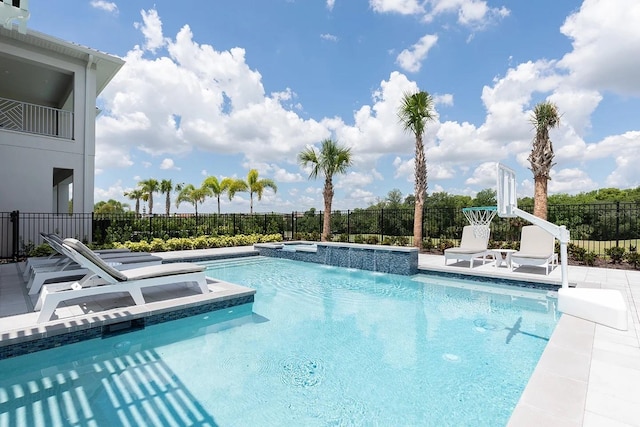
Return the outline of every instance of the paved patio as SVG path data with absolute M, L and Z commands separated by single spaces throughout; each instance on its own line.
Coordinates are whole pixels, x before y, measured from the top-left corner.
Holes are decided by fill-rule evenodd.
M 572 285 L 620 290 L 628 303 L 629 331 L 620 331 L 567 315 L 562 316 L 509 422 L 509 426 L 640 426 L 640 271 L 633 271 L 569 266 L 569 280 Z M 30 335 L 62 328 L 76 327 L 89 319 L 93 320 L 137 311 L 170 310 L 172 306 L 199 303 L 205 298 L 230 298 L 247 289 L 224 283 L 210 283 L 211 294 L 204 296 L 184 286 L 164 287 L 145 293 L 148 304 L 135 307 L 129 297 L 76 300 L 56 311 L 57 319 L 39 326 L 34 322 L 38 314 L 31 311 L 36 299 L 28 296 L 22 278 L 22 264 L 0 264 L 0 336 L 3 341 L 18 337 L 23 340 Z M 511 272 L 507 267 L 496 268 L 492 262 L 470 268 L 467 261 L 445 265 L 443 256 L 422 254 L 418 257 L 420 269 L 560 284 L 560 268 L 556 268 L 547 276 L 542 268 L 524 267 Z M 158 253 L 167 261 L 202 259 L 214 256 L 228 257 L 236 253 L 246 255 L 253 252 L 253 247 L 244 247 Z

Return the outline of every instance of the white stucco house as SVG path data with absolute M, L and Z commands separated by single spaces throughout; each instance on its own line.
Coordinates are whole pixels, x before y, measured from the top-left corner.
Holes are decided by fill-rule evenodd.
M 94 203 L 95 136 L 96 98 L 125 63 L 120 58 L 28 29 L 25 23 L 28 16 L 27 0 L 0 0 L 0 212 L 69 213 L 69 199 L 73 199 L 73 213 L 92 212 Z

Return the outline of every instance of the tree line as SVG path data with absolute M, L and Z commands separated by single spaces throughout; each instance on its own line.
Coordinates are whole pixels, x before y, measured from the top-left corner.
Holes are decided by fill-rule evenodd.
M 208 176 L 197 188 L 194 184 L 186 183 L 178 183 L 174 185 L 172 181 L 164 179 L 160 181 L 153 178 L 140 181 L 135 189 L 125 192 L 124 196 L 135 201 L 135 214 L 140 215 L 140 201 L 147 202 L 148 214 L 153 215 L 153 197 L 155 193 L 165 194 L 165 214 L 170 216 L 171 202 L 171 196 L 173 192 L 178 193 L 175 202 L 176 209 L 183 203 L 193 204 L 196 215 L 198 211 L 198 206 L 205 202 L 207 197 L 215 197 L 217 201 L 217 210 L 220 215 L 221 197 L 226 194 L 231 202 L 238 192 L 248 192 L 250 196 L 250 212 L 253 213 L 254 195 L 260 201 L 266 188 L 277 192 L 277 185 L 273 180 L 265 178 L 260 180 L 257 169 L 251 169 L 245 179 L 227 177 L 220 180 L 214 176 Z M 105 213 L 121 211 L 125 211 L 128 205 L 112 200 L 101 204 L 93 211 L 97 213 Z

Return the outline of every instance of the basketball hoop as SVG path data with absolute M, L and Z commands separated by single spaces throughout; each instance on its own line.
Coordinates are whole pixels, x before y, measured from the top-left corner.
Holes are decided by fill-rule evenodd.
M 480 238 L 488 238 L 490 233 L 490 224 L 497 212 L 497 208 L 493 205 L 488 207 L 475 207 L 463 208 L 462 210 L 465 216 L 473 227 L 475 237 Z

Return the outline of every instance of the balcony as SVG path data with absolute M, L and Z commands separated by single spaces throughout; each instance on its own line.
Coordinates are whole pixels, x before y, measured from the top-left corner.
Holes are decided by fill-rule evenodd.
M 73 112 L 13 100 L 4 98 L 0 98 L 0 130 L 9 130 L 35 134 L 71 140 L 74 138 L 73 132 L 74 124 Z

